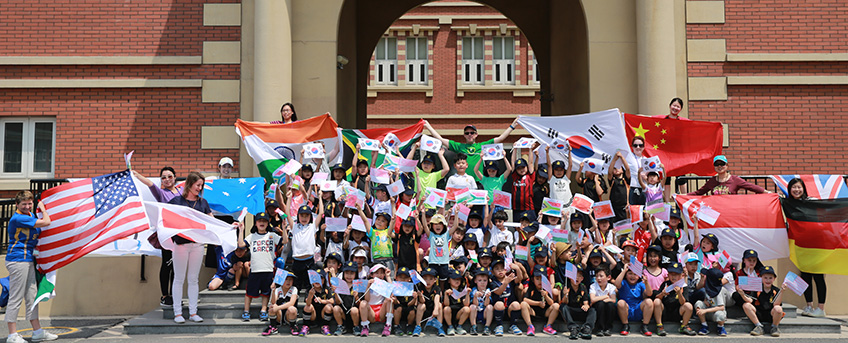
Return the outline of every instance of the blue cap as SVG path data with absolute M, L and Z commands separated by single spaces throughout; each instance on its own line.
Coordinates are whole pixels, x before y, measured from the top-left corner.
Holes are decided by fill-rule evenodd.
M 262 220 L 269 221 L 270 221 L 270 218 L 267 213 L 263 212 L 261 212 L 254 215 L 254 221 Z
M 344 260 L 340 253 L 336 252 L 334 252 L 326 256 L 326 260 L 333 259 L 337 260 L 340 264 L 344 264 Z
M 594 248 L 589 255 L 589 258 L 598 257 L 603 257 L 603 255 L 599 249 L 598 248 Z
M 519 217 L 519 221 L 524 220 L 530 221 L 531 222 L 535 220 L 535 213 L 531 211 L 524 211 Z
M 464 265 L 468 263 L 468 259 L 466 256 L 462 255 L 459 256 L 454 258 L 449 262 L 452 263 L 460 264 Z
M 332 170 L 330 171 L 339 169 L 341 170 L 345 170 L 345 169 L 342 163 L 337 163 L 333 165 L 332 165 L 330 169 Z
M 671 264 L 666 268 L 669 273 L 674 273 L 681 274 L 683 273 L 683 269 L 681 265 L 677 262 L 675 262 Z
M 570 217 L 571 221 L 583 221 L 583 218 L 581 214 L 577 212 L 574 212 Z
M 350 261 L 346 263 L 345 263 L 341 269 L 342 272 L 350 271 L 357 272 L 358 270 L 358 264 L 354 261 Z
M 548 178 L 547 169 L 546 165 L 539 165 L 537 170 L 536 173 L 537 177 L 545 178 L 546 179 Z
M 428 276 L 426 275 L 435 276 L 437 275 L 437 271 L 434 269 L 429 267 L 424 269 L 423 269 L 420 274 L 423 276 Z
M 285 267 L 286 262 L 285 257 L 277 257 L 275 260 L 275 267 L 278 269 L 284 269 Z
M 728 161 L 725 155 L 718 155 L 714 157 L 713 162 L 714 164 L 719 161 L 721 161 L 725 163 L 728 163 Z
M 403 193 L 407 195 L 414 195 L 415 193 L 413 186 L 411 184 L 407 184 L 406 183 L 405 188 Z
M 298 214 L 312 214 L 312 212 L 309 206 L 307 205 L 301 205 L 298 209 Z
M 483 275 L 490 276 L 491 274 L 491 269 L 488 267 L 481 267 L 476 270 L 475 275 Z
M 475 233 L 473 233 L 469 232 L 468 234 L 467 232 L 462 241 L 463 243 L 466 242 L 473 242 L 477 243 L 478 241 Z
M 549 251 L 547 247 L 543 246 L 538 246 L 534 251 L 534 258 L 537 257 L 548 257 Z
M 435 164 L 435 159 L 432 154 L 428 154 L 426 155 L 425 155 L 422 162 L 427 162 Z
M 564 169 L 566 165 L 565 164 L 563 161 L 559 160 L 552 162 L 552 167 L 553 169 L 562 168 Z
M 763 275 L 767 274 L 771 274 L 776 277 L 776 273 L 773 267 L 769 266 L 765 266 L 760 269 L 760 274 Z
M 400 269 L 399 267 L 396 273 L 397 275 L 401 275 L 410 276 L 409 271 L 410 270 L 406 267 L 401 267 Z
M 677 238 L 676 233 L 670 228 L 666 228 L 661 231 L 660 237 L 667 236 Z
M 383 216 L 387 221 L 391 221 L 391 214 L 386 212 L 380 212 L 376 213 L 376 217 Z
M 478 259 L 484 257 L 493 257 L 493 254 L 490 248 L 489 247 L 485 247 L 483 248 L 479 248 L 478 251 Z
M 749 250 L 745 250 L 743 254 L 743 259 L 745 259 L 751 257 L 758 258 L 758 254 L 755 250 L 751 249 L 747 249 Z
M 498 163 L 497 165 L 496 161 L 491 161 L 491 160 L 485 162 L 485 169 L 491 169 L 498 170 Z
M 681 214 L 679 209 L 675 207 L 672 207 L 670 211 L 670 218 L 674 218 L 681 219 Z
M 450 279 L 460 279 L 463 277 L 459 270 L 453 269 L 451 269 L 449 276 Z
M 527 166 L 527 162 L 525 159 L 521 158 L 520 157 L 517 161 L 516 159 L 515 166 L 513 166 L 517 169 L 519 167 L 525 167 Z
M 541 265 L 535 265 L 533 269 L 533 276 L 542 276 L 542 277 L 546 276 L 547 272 L 547 268 L 545 266 Z

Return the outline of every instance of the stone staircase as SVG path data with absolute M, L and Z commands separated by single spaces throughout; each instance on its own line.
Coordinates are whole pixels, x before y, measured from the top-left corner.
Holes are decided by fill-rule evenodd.
M 251 320 L 245 323 L 241 318 L 244 301 L 244 290 L 228 291 L 214 291 L 202 290 L 199 295 L 198 314 L 205 319 L 203 323 L 192 323 L 178 324 L 173 321 L 173 311 L 169 309 L 157 309 L 128 321 L 124 326 L 124 333 L 130 335 L 153 334 L 199 334 L 222 333 L 256 333 L 257 335 L 267 327 L 267 322 L 258 321 L 260 309 L 259 299 L 254 299 L 250 308 Z M 798 315 L 796 306 L 789 304 L 784 304 L 786 315 L 780 326 L 782 333 L 841 333 L 841 323 L 825 318 L 811 318 Z M 747 334 L 753 327 L 740 308 L 731 308 L 728 313 L 727 329 L 731 335 Z M 371 323 L 371 335 L 379 335 L 383 328 L 382 323 Z M 677 335 L 678 324 L 665 323 L 670 336 Z M 566 331 L 566 324 L 559 318 L 553 325 L 558 332 Z M 533 323 L 537 328 L 537 334 L 544 335 L 541 331 L 544 323 Z M 436 335 L 435 330 L 427 327 L 423 332 L 428 335 Z M 312 327 L 311 335 L 319 335 L 319 327 Z M 616 321 L 613 332 L 617 335 L 620 324 Z M 690 325 L 697 331 L 697 321 L 695 318 Z M 711 335 L 715 335 L 715 324 L 711 323 Z M 299 301 L 299 307 L 302 314 L 303 301 Z M 631 325 L 631 330 L 638 330 L 638 326 Z M 187 316 L 188 310 L 186 305 L 183 312 Z M 288 335 L 288 327 L 285 327 L 284 335 Z M 331 330 L 335 328 L 335 324 L 331 324 Z M 521 329 L 525 329 L 524 324 L 520 324 Z M 650 329 L 654 330 L 656 326 L 652 325 Z

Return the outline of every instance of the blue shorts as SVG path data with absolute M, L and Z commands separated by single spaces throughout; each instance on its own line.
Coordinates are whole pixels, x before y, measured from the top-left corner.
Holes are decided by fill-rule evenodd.
M 270 296 L 270 286 L 273 281 L 274 273 L 272 272 L 251 272 L 248 278 L 248 282 L 246 288 L 246 296 L 252 298 L 257 298 L 261 295 L 262 296 Z
M 642 321 L 643 317 L 643 313 L 640 306 L 641 306 L 641 301 L 638 303 L 634 304 L 628 303 L 628 320 L 631 321 Z

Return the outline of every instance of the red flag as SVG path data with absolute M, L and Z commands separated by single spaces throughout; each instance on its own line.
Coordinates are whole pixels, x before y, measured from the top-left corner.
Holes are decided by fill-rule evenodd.
M 645 145 L 644 155 L 649 157 L 659 156 L 668 176 L 679 176 L 691 173 L 704 176 L 716 175 L 712 163 L 713 157 L 722 153 L 723 131 L 721 123 L 701 121 L 684 121 L 673 119 L 658 118 L 635 115 L 625 113 L 625 128 L 629 142 L 635 136 L 645 137 Z
M 747 249 L 753 249 L 757 251 L 761 260 L 766 260 L 785 257 L 789 256 L 788 240 L 778 195 L 773 193 L 764 194 L 732 195 L 699 196 L 677 195 L 676 201 L 689 225 L 693 225 L 692 216 L 698 213 L 700 234 L 714 233 L 719 239 L 719 249 L 728 251 L 733 259 L 741 260 L 743 251 Z M 710 212 L 709 219 L 706 212 Z
M 42 200 L 51 218 L 51 224 L 42 230 L 37 246 L 39 253 L 36 259 L 39 270 L 43 273 L 53 271 L 111 242 L 148 229 L 149 225 L 140 196 L 131 178 L 129 170 L 125 171 L 72 182 L 49 189 L 42 193 Z

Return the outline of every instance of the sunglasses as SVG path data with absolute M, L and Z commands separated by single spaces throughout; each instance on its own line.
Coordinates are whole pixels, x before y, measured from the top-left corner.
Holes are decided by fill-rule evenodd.
M 174 178 L 174 176 L 161 176 L 161 179 L 170 179 Z
M 478 132 L 464 132 L 464 135 L 473 135 L 477 133 Z
M 714 166 L 717 167 L 722 166 L 726 166 L 726 163 L 715 163 Z
M 633 144 L 632 146 L 635 148 L 641 148 L 645 146 L 644 144 Z

